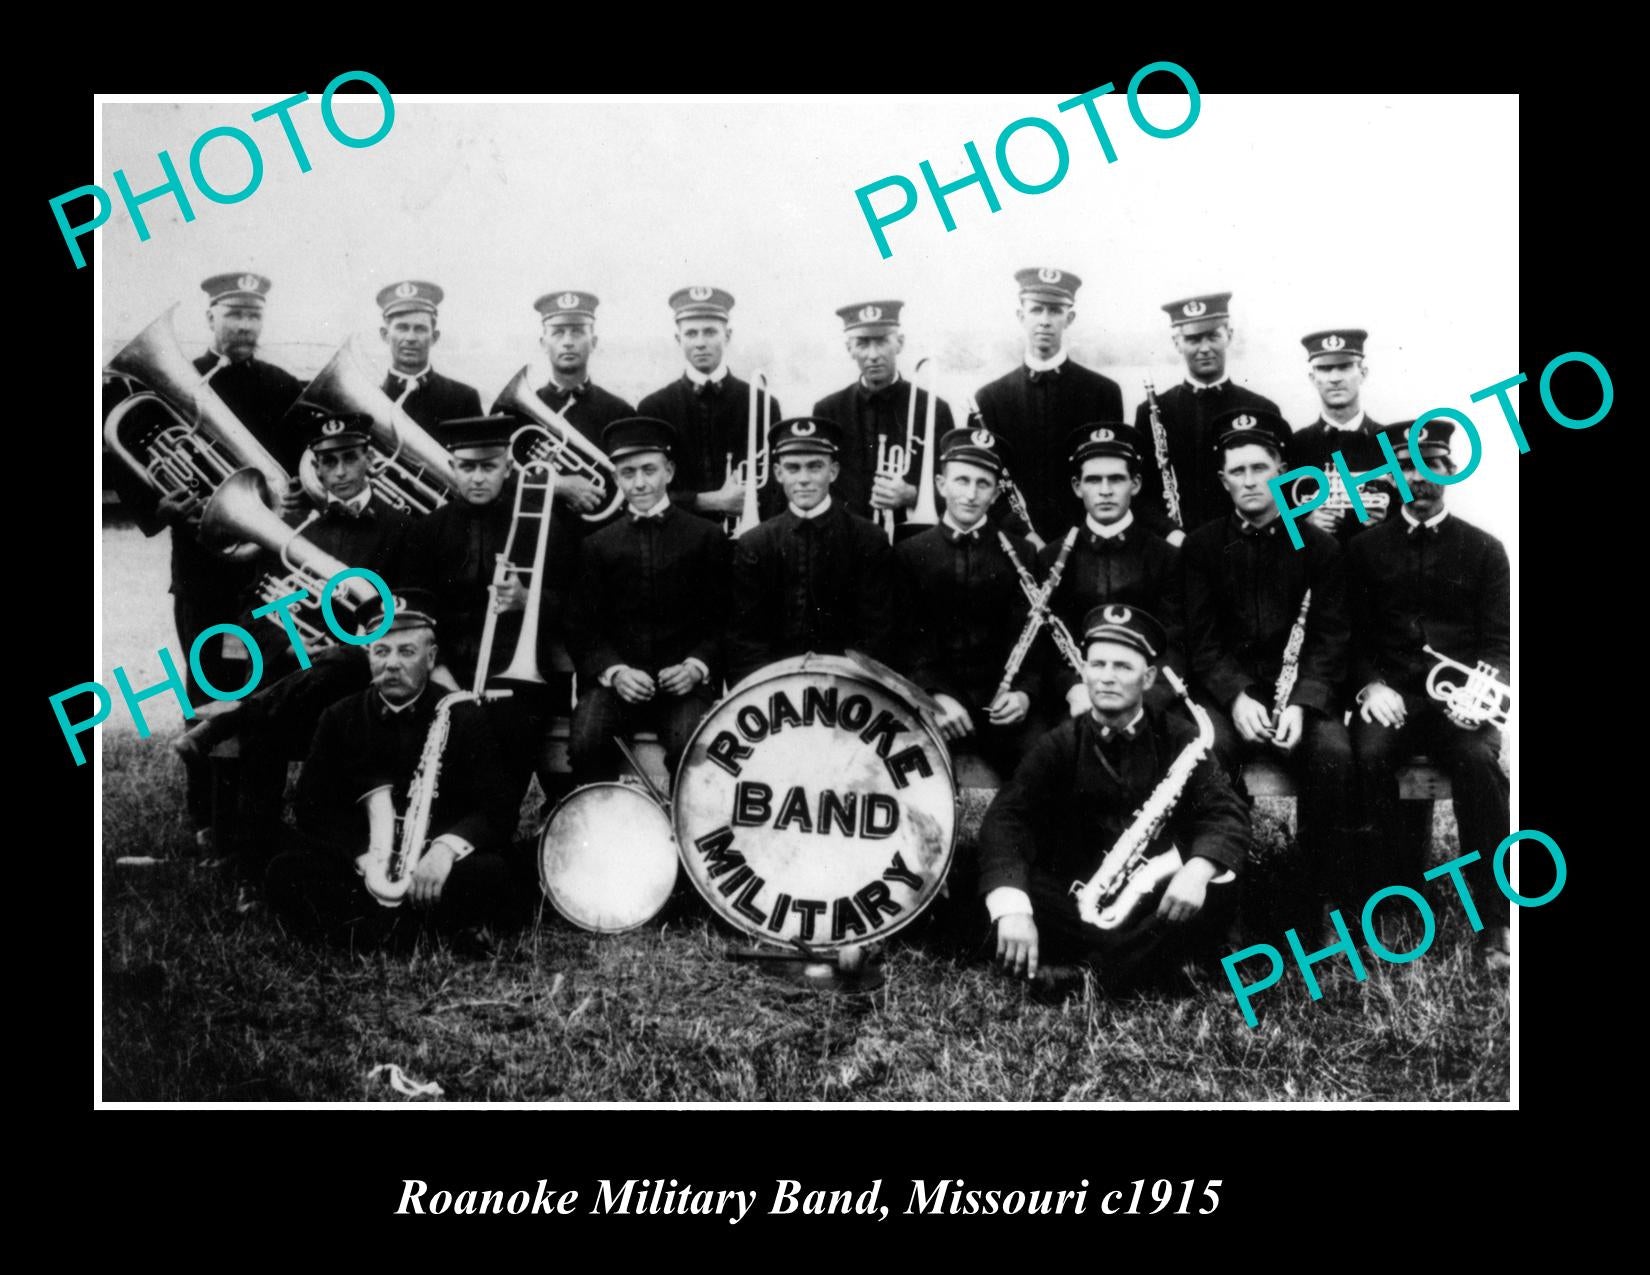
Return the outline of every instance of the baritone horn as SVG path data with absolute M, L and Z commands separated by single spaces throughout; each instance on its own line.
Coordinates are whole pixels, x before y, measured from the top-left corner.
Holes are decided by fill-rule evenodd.
M 770 480 L 770 460 L 766 442 L 766 430 L 772 424 L 773 406 L 768 377 L 765 370 L 758 370 L 751 376 L 748 405 L 746 458 L 735 465 L 730 454 L 727 459 L 726 481 L 737 475 L 744 489 L 742 511 L 737 520 L 728 519 L 728 531 L 735 539 L 760 523 L 758 492 Z
M 108 372 L 138 382 L 143 388 L 113 407 L 104 424 L 104 438 L 112 453 L 161 497 L 189 494 L 205 500 L 235 473 L 246 468 L 256 471 L 264 481 L 259 497 L 273 509 L 291 482 L 284 469 L 209 385 L 211 375 L 227 363 L 221 363 L 205 376 L 199 375 L 179 347 L 174 330 L 175 303 L 123 347 L 108 364 Z M 172 419 L 158 430 L 127 419 L 134 408 L 152 401 Z M 224 545 L 224 556 L 244 559 L 258 552 L 255 544 Z
M 204 508 L 199 531 L 200 541 L 212 549 L 226 544 L 249 543 L 276 554 L 287 575 L 267 574 L 256 585 L 260 603 L 270 603 L 303 589 L 310 595 L 287 611 L 308 646 L 329 646 L 337 643 L 322 619 L 321 598 L 329 580 L 349 567 L 302 535 L 302 529 L 289 526 L 266 505 L 264 480 L 256 470 L 242 469 L 223 482 Z M 376 589 L 362 577 L 352 577 L 339 583 L 333 591 L 334 606 L 340 596 L 352 610 L 360 610 L 379 597 Z M 272 612 L 264 618 L 285 628 L 279 613 Z
M 602 505 L 597 511 L 580 515 L 587 522 L 602 522 L 618 510 L 623 498 L 612 462 L 601 449 L 584 437 L 562 414 L 549 407 L 531 388 L 530 365 L 522 367 L 499 395 L 493 411 L 510 411 L 528 418 L 531 423 L 517 430 L 510 439 L 510 456 L 524 475 L 535 464 L 549 464 L 560 477 L 582 478 L 598 488 Z
M 1433 699 L 1441 701 L 1450 720 L 1462 729 L 1475 730 L 1487 723 L 1505 729 L 1513 706 L 1513 693 L 1509 685 L 1496 677 L 1499 670 L 1485 661 L 1478 661 L 1475 667 L 1470 667 L 1436 651 L 1427 644 L 1422 650 L 1438 662 L 1428 674 L 1426 690 Z M 1448 680 L 1451 674 L 1465 675 L 1454 681 Z
M 390 506 L 408 513 L 427 514 L 442 505 L 457 490 L 449 452 L 377 385 L 348 340 L 301 394 L 298 402 L 335 415 L 362 414 L 368 418 L 373 459 L 369 469 L 369 482 L 376 496 Z M 327 497 L 317 474 L 313 454 L 306 451 L 300 465 L 300 483 L 313 502 L 324 506 Z

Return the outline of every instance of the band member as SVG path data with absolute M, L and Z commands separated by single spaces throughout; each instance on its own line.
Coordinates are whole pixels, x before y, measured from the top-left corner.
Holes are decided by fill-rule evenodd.
M 1131 509 L 1141 485 L 1141 451 L 1147 444 L 1136 430 L 1119 422 L 1094 422 L 1072 431 L 1065 443 L 1071 487 L 1081 501 L 1085 516 L 1050 599 L 1053 611 L 1075 636 L 1092 610 L 1105 603 L 1125 603 L 1162 619 L 1168 635 L 1163 661 L 1182 673 L 1183 610 L 1178 555 L 1163 539 L 1139 526 Z M 1084 682 L 1054 641 L 1043 648 L 1049 686 L 1062 694 L 1070 716 L 1079 716 L 1090 711 L 1090 699 Z M 1158 681 L 1147 694 L 1148 702 L 1160 710 L 1171 711 L 1177 699 L 1165 681 Z M 1047 544 L 1039 554 L 1040 573 L 1046 581 L 1061 555 L 1061 542 Z
M 1342 555 L 1333 537 L 1312 527 L 1301 528 L 1304 545 L 1297 552 L 1283 530 L 1267 481 L 1281 472 L 1287 425 L 1273 413 L 1241 411 L 1216 416 L 1219 474 L 1233 512 L 1188 534 L 1182 549 L 1189 662 L 1201 702 L 1212 703 L 1216 752 L 1236 779 L 1246 758 L 1260 752 L 1286 766 L 1294 776 L 1298 797 L 1299 842 L 1308 858 L 1311 888 L 1346 907 L 1352 903 L 1355 780 L 1350 742 L 1335 691 L 1345 676 L 1349 638 Z M 1283 677 L 1284 705 L 1278 705 L 1280 677 L 1288 666 L 1293 672 L 1293 686 Z M 1312 593 L 1301 622 L 1306 591 Z
M 1426 690 L 1427 676 L 1438 662 L 1421 648 L 1427 646 L 1470 668 L 1486 662 L 1504 681 L 1510 666 L 1510 577 L 1507 553 L 1498 538 L 1446 511 L 1445 487 L 1420 472 L 1408 448 L 1409 421 L 1386 428 L 1413 498 L 1380 527 L 1355 539 L 1346 551 L 1353 626 L 1352 680 L 1359 687 L 1352 739 L 1376 847 L 1367 862 L 1364 883 L 1370 890 L 1419 880 L 1422 863 L 1398 861 L 1391 849 L 1406 844 L 1399 834 L 1397 768 L 1409 755 L 1422 751 L 1449 773 L 1462 850 L 1483 855 L 1463 873 L 1486 928 L 1479 934 L 1480 950 L 1491 968 L 1506 968 L 1508 907 L 1495 883 L 1491 863 L 1493 852 L 1510 831 L 1508 779 L 1500 767 L 1501 733 L 1494 725 L 1456 722 Z M 1434 473 L 1453 474 L 1452 421 L 1427 422 L 1418 441 L 1423 460 Z
M 1288 442 L 1291 466 L 1316 466 L 1328 472 L 1333 469 L 1332 455 L 1341 450 L 1352 474 L 1369 471 L 1381 465 L 1384 458 L 1375 439 L 1384 427 L 1365 414 L 1360 393 L 1368 372 L 1365 357 L 1366 329 L 1331 329 L 1312 333 L 1301 339 L 1308 353 L 1308 376 L 1322 403 L 1319 420 L 1295 432 Z M 1306 517 L 1311 524 L 1338 537 L 1343 545 L 1353 536 L 1383 520 L 1396 493 L 1392 484 L 1378 479 L 1363 490 L 1363 498 L 1372 520 L 1362 524 L 1352 511 L 1321 505 Z M 1309 498 L 1316 485 L 1308 482 L 1301 495 Z M 1378 489 L 1384 500 L 1370 499 L 1370 492 Z
M 1142 524 L 1178 546 L 1188 533 L 1212 519 L 1225 519 L 1231 508 L 1221 477 L 1207 463 L 1217 444 L 1216 418 L 1235 411 L 1269 414 L 1275 421 L 1283 420 L 1275 402 L 1229 379 L 1226 356 L 1234 334 L 1229 312 L 1230 292 L 1186 298 L 1162 306 L 1170 318 L 1175 347 L 1187 364 L 1185 380 L 1155 395 L 1179 494 L 1181 523 L 1178 529 L 1168 516 L 1150 423 L 1149 404 L 1141 403 L 1134 423 L 1147 442 L 1142 491 L 1135 510 Z
M 900 323 L 903 302 L 886 300 L 842 307 L 835 312 L 843 321 L 846 350 L 860 370 L 858 382 L 817 402 L 813 416 L 837 422 L 843 434 L 840 481 L 833 484 L 833 498 L 861 517 L 874 518 L 883 511 L 892 510 L 896 528 L 904 524 L 907 511 L 916 505 L 919 494 L 915 484 L 921 472 L 928 397 L 927 390 L 916 390 L 914 442 L 901 476 L 880 472 L 878 461 L 891 448 L 905 449 L 912 434 L 912 387 L 900 374 L 898 363 L 905 339 Z M 943 399 L 936 404 L 936 438 L 952 430 L 951 411 Z
M 987 518 L 1004 468 L 1004 445 L 988 431 L 956 429 L 940 438 L 938 484 L 945 508 L 941 523 L 899 543 L 895 550 L 908 600 L 907 648 L 912 680 L 933 695 L 945 712 L 936 725 L 953 750 L 974 750 L 1001 776 L 1009 776 L 1035 738 L 1039 725 L 1031 710 L 1038 694 L 1039 662 L 1034 652 L 1026 655 L 1008 687 L 1002 686 L 1005 669 L 1029 615 L 1029 604 L 1010 553 L 1033 579 L 1035 555 L 1028 541 L 1010 536 L 1008 550 Z
M 896 574 L 891 546 L 874 526 L 836 501 L 831 490 L 841 471 L 839 461 L 844 431 L 832 418 L 802 417 L 778 422 L 768 433 L 772 472 L 787 500 L 787 510 L 741 536 L 734 544 L 731 619 L 727 634 L 728 681 L 736 682 L 769 663 L 802 653 L 839 654 L 852 647 L 891 665 L 905 662 L 896 658 Z
M 739 517 L 744 503 L 744 488 L 735 470 L 747 458 L 750 385 L 732 374 L 724 359 L 734 333 L 729 319 L 735 298 L 724 290 L 703 285 L 677 290 L 669 299 L 676 323 L 675 339 L 686 363 L 681 377 L 643 398 L 636 411 L 642 416 L 666 420 L 674 427 L 679 442 L 672 457 L 676 471 L 671 487 L 671 502 L 708 518 Z M 758 404 L 764 415 L 759 424 L 758 441 L 765 437 L 767 425 L 784 417 L 778 401 L 768 397 Z
M 437 309 L 444 298 L 444 290 L 432 283 L 409 279 L 386 287 L 375 296 L 383 318 L 379 333 L 389 351 L 391 366 L 381 389 L 425 429 L 431 431 L 443 420 L 480 416 L 483 410 L 477 389 L 443 375 L 431 366 L 431 351 L 440 338 Z
M 508 851 L 517 811 L 485 713 L 474 703 L 454 707 L 436 781 L 429 845 L 416 865 L 402 908 L 385 908 L 371 896 L 362 880 L 369 841 L 369 822 L 363 797 L 389 783 L 396 812 L 402 814 L 443 690 L 430 682 L 440 654 L 431 594 L 406 589 L 397 597 L 391 628 L 366 648 L 373 684 L 332 705 L 322 716 L 299 780 L 294 803 L 297 830 L 286 829 L 288 848 L 271 862 L 267 877 L 268 900 L 282 918 L 306 937 L 363 939 L 382 934 L 401 915 L 427 910 L 434 922 L 451 928 L 502 919 L 525 894 L 527 873 Z M 382 621 L 381 612 L 366 619 L 369 633 Z
M 1159 787 L 1197 733 L 1190 722 L 1145 706 L 1144 695 L 1157 681 L 1167 636 L 1163 625 L 1140 609 L 1115 604 L 1095 609 L 1084 626 L 1085 682 L 1091 709 L 1042 736 L 987 811 L 979 832 L 979 891 L 995 931 L 997 961 L 1007 972 L 1031 979 L 1052 962 L 1079 961 L 1096 964 L 1103 980 L 1122 982 L 1155 968 L 1171 970 L 1180 959 L 1222 939 L 1233 915 L 1250 843 L 1248 811 L 1215 759 L 1206 755 L 1191 771 L 1151 852 L 1152 858 L 1177 847 L 1185 862 L 1169 877 L 1155 908 L 1147 901 L 1145 927 L 1118 942 L 1080 917 L 1071 885 L 1089 881 L 1148 800 L 1170 796 Z M 1045 978 L 1059 988 L 1070 971 L 1045 971 Z
M 1012 478 L 1024 496 L 1037 545 L 1056 542 L 1081 516 L 1080 507 L 1070 498 L 1069 474 L 1064 443 L 1072 430 L 1086 422 L 1122 420 L 1123 404 L 1120 387 L 1111 379 L 1071 360 L 1066 347 L 1066 332 L 1076 322 L 1075 295 L 1082 282 L 1076 275 L 1050 268 L 1026 268 L 1015 273 L 1020 295 L 1016 315 L 1025 335 L 1025 352 L 1021 366 L 979 389 L 976 400 L 986 426 L 1008 440 L 1016 456 Z
M 574 783 L 583 784 L 616 777 L 625 770 L 612 736 L 650 727 L 659 733 L 671 774 L 696 726 L 718 697 L 721 681 L 721 634 L 727 611 L 729 542 L 720 527 L 672 506 L 667 490 L 675 473 L 676 432 L 667 421 L 636 416 L 611 423 L 603 433 L 602 446 L 614 462 L 626 503 L 626 516 L 586 538 L 581 547 L 568 644 L 578 667 L 580 690 L 571 725 L 570 754 Z

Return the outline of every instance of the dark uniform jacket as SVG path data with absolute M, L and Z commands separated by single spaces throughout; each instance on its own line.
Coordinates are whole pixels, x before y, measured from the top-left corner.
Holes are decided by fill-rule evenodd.
M 834 497 L 826 513 L 805 521 L 787 510 L 741 536 L 733 545 L 732 610 L 726 645 L 730 684 L 768 663 L 804 653 L 841 654 L 851 646 L 897 668 L 906 662 L 895 649 L 898 618 L 897 577 L 891 545 L 872 523 L 846 510 Z
M 1217 387 L 1196 391 L 1184 381 L 1156 394 L 1160 418 L 1166 434 L 1171 465 L 1176 477 L 1184 530 L 1189 533 L 1212 520 L 1226 517 L 1232 510 L 1231 499 L 1218 480 L 1219 458 L 1214 450 L 1217 439 L 1210 423 L 1223 412 L 1245 408 L 1279 413 L 1275 402 L 1228 379 Z M 1142 489 L 1131 507 L 1143 525 L 1165 537 L 1176 527 L 1167 514 L 1162 494 L 1163 485 L 1151 432 L 1148 404 L 1141 402 L 1134 423 L 1145 439 L 1142 460 Z M 1284 459 L 1285 468 L 1295 463 L 1292 439 Z
M 611 666 L 623 664 L 652 674 L 696 656 L 710 671 L 709 685 L 716 686 L 722 677 L 721 640 L 728 613 L 730 543 L 720 527 L 670 506 L 660 517 L 636 518 L 627 511 L 618 521 L 589 536 L 582 544 L 567 641 L 582 683 L 592 685 Z
M 1387 521 L 1356 539 L 1347 551 L 1353 630 L 1352 683 L 1355 690 L 1379 679 L 1406 695 L 1424 695 L 1427 675 L 1436 662 L 1422 651 L 1425 645 L 1470 667 L 1488 661 L 1506 681 L 1510 665 L 1510 577 L 1507 553 L 1498 538 L 1450 513 L 1434 530 L 1414 529 L 1396 509 Z
M 872 518 L 870 498 L 877 467 L 879 432 L 886 437 L 887 447 L 906 447 L 912 385 L 903 376 L 873 394 L 857 382 L 815 403 L 812 415 L 836 422 L 845 432 L 840 477 L 832 485 L 832 497 L 863 518 Z M 915 444 L 904 473 L 904 480 L 919 488 L 923 461 L 928 392 L 919 389 L 916 397 Z M 935 440 L 952 428 L 952 414 L 942 398 L 936 407 Z M 895 526 L 903 526 L 910 511 L 902 509 L 895 512 Z
M 1226 518 L 1203 526 L 1188 535 L 1179 552 L 1185 575 L 1186 637 L 1189 662 L 1197 685 L 1226 711 L 1244 691 L 1271 712 L 1284 650 L 1307 587 L 1313 590 L 1296 683 L 1288 703 L 1327 713 L 1340 711 L 1334 694 L 1346 675 L 1349 637 L 1343 556 L 1334 538 L 1306 524 L 1298 525 L 1304 547 L 1295 551 L 1279 517 L 1252 533 L 1233 510 Z
M 588 381 L 569 392 L 552 383 L 536 390 L 539 399 L 563 415 L 594 447 L 599 448 L 603 428 L 612 421 L 637 414 L 627 401 Z
M 1333 469 L 1332 455 L 1336 450 L 1341 451 L 1349 471 L 1353 476 L 1376 469 L 1384 463 L 1384 457 L 1376 440 L 1377 433 L 1386 427 L 1366 415 L 1356 430 L 1348 431 L 1331 425 L 1321 418 L 1312 424 L 1294 432 L 1289 441 L 1285 469 L 1314 465 L 1328 473 Z M 1343 546 L 1354 536 L 1379 524 L 1362 524 L 1350 510 L 1342 519 L 1334 535 Z M 1383 478 L 1370 485 L 1385 490 L 1391 500 L 1389 511 L 1393 518 L 1397 516 L 1396 487 L 1390 480 Z M 1308 484 L 1302 494 L 1310 497 L 1312 484 Z
M 441 421 L 479 416 L 482 412 L 480 395 L 475 388 L 446 376 L 431 368 L 418 378 L 419 384 L 400 404 L 416 423 L 433 434 L 435 426 Z M 406 387 L 406 379 L 392 370 L 387 376 L 381 388 L 392 401 L 399 399 Z
M 295 793 L 294 814 L 301 831 L 353 858 L 367 848 L 369 827 L 363 795 L 385 783 L 392 784 L 396 813 L 406 815 L 409 788 L 443 692 L 439 686 L 427 685 L 416 704 L 400 713 L 391 713 L 374 687 L 358 691 L 332 705 L 322 715 Z M 452 711 L 429 828 L 430 838 L 451 832 L 481 849 L 503 847 L 514 834 L 517 812 L 511 785 L 500 782 L 504 769 L 483 709 L 473 703 L 460 703 Z
M 990 706 L 1029 611 L 1029 603 L 994 528 L 987 520 L 974 532 L 961 535 L 941 524 L 903 541 L 894 550 L 901 570 L 907 622 L 905 650 L 912 680 L 929 692 L 949 694 L 975 715 Z M 1039 659 L 1033 648 L 1009 688 L 1037 699 Z M 1033 549 L 1026 540 L 1010 536 L 1015 555 L 1035 578 Z
M 1045 542 L 1052 543 L 1083 517 L 1082 505 L 1071 489 L 1071 475 L 1065 443 L 1067 434 L 1078 426 L 1097 421 L 1123 421 L 1123 402 L 1120 387 L 1111 379 L 1068 359 L 1058 369 L 1034 375 L 1024 364 L 978 390 L 977 401 L 985 427 L 1008 440 L 1010 473 L 1024 496 L 1035 529 Z M 997 507 L 1006 518 L 1008 502 L 1000 499 Z
M 987 811 L 979 832 L 980 895 L 1002 886 L 1026 889 L 1033 870 L 1060 883 L 1088 880 L 1184 748 L 1196 738 L 1196 729 L 1188 722 L 1147 708 L 1133 735 L 1117 741 L 1115 759 L 1109 763 L 1101 754 L 1100 727 L 1091 714 L 1065 721 L 1038 741 Z M 1250 850 L 1249 812 L 1212 756 L 1205 756 L 1193 771 L 1152 853 L 1157 853 L 1174 843 L 1186 860 L 1198 855 L 1241 874 Z
M 747 457 L 750 384 L 729 373 L 723 380 L 698 387 L 684 375 L 640 400 L 636 414 L 664 419 L 677 429 L 679 442 L 673 454 L 676 472 L 669 491 L 675 505 L 704 519 L 720 522 L 720 516 L 696 510 L 694 500 L 697 493 L 719 491 L 726 479 L 730 456 L 735 466 Z M 758 493 L 764 517 L 776 512 L 784 503 L 776 482 L 770 480 Z M 769 418 L 758 421 L 758 448 L 764 447 L 769 423 L 784 419 L 778 399 L 765 400 Z

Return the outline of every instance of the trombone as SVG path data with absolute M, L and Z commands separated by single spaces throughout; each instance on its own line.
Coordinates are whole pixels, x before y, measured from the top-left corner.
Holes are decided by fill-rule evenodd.
M 516 460 L 512 440 L 512 461 L 517 471 L 510 529 L 504 550 L 496 561 L 489 594 L 495 605 L 489 606 L 483 626 L 473 686 L 475 696 L 498 695 L 486 691 L 499 613 L 496 604 L 498 590 L 511 573 L 531 575 L 521 627 L 510 664 L 496 675 L 501 680 L 542 685 L 547 681 L 538 669 L 536 657 L 548 543 L 557 470 L 548 458 Z M 536 522 L 532 567 L 520 568 L 512 565 L 526 523 Z M 536 506 L 528 508 L 528 493 L 537 494 Z
M 758 493 L 770 480 L 770 461 L 766 441 L 766 432 L 773 422 L 773 402 L 766 370 L 758 370 L 752 374 L 748 401 L 746 458 L 735 465 L 731 453 L 727 453 L 725 482 L 733 480 L 736 475 L 744 490 L 742 510 L 736 521 L 730 514 L 725 520 L 728 532 L 735 539 L 759 524 Z M 762 406 L 758 406 L 759 394 Z
M 907 524 L 929 526 L 939 522 L 934 485 L 937 412 L 936 370 L 931 359 L 926 356 L 918 360 L 913 370 L 908 405 L 907 431 L 904 444 L 888 445 L 887 434 L 879 433 L 876 476 L 903 481 L 915 454 L 918 381 L 926 367 L 928 371 L 927 397 L 924 426 L 923 459 L 917 482 L 918 490 L 917 502 L 906 518 Z M 893 544 L 895 536 L 895 509 L 876 510 L 875 519 Z
M 524 477 L 534 465 L 548 464 L 559 476 L 581 478 L 597 486 L 603 504 L 597 511 L 580 515 L 587 522 L 602 522 L 618 510 L 623 500 L 612 461 L 572 425 L 565 416 L 546 405 L 531 388 L 531 365 L 524 366 L 500 393 L 493 411 L 512 411 L 530 421 L 511 436 L 509 447 L 511 458 Z

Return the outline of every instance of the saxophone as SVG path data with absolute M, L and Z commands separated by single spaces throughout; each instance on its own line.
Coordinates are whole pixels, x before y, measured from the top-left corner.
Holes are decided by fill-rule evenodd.
M 1286 709 L 1297 680 L 1300 658 L 1304 644 L 1308 611 L 1313 591 L 1309 587 L 1305 592 L 1297 617 L 1293 624 L 1283 653 L 1281 669 L 1276 685 L 1273 711 L 1274 727 L 1282 712 Z
M 383 785 L 364 795 L 369 823 L 369 848 L 359 862 L 369 891 L 383 907 L 398 907 L 407 892 L 413 874 L 427 848 L 430 820 L 438 789 L 443 752 L 449 735 L 451 710 L 461 703 L 481 699 L 474 691 L 454 691 L 439 701 L 409 789 L 407 808 L 398 839 L 391 785 Z
M 1145 383 L 1146 398 L 1156 461 L 1162 478 L 1163 496 L 1167 513 L 1178 529 L 1183 527 L 1178 481 L 1171 464 L 1166 431 L 1161 419 L 1153 385 L 1149 379 Z
M 1194 769 L 1208 754 L 1214 740 L 1214 727 L 1206 711 L 1189 696 L 1185 683 L 1166 666 L 1160 671 L 1197 721 L 1199 735 L 1183 749 L 1106 856 L 1090 881 L 1072 883 L 1080 919 L 1121 939 L 1147 918 L 1146 908 L 1184 863 L 1181 853 L 1174 846 L 1153 857 L 1147 853 L 1177 805 Z

